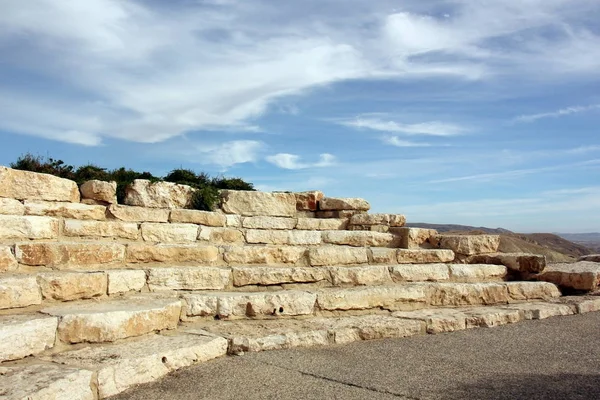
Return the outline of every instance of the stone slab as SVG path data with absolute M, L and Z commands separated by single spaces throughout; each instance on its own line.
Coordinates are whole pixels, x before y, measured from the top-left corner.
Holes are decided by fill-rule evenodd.
M 249 229 L 246 232 L 246 241 L 251 244 L 289 245 L 316 245 L 321 243 L 321 232 L 315 231 L 289 230 L 271 230 Z
M 290 230 L 294 229 L 297 223 L 297 218 L 279 217 L 257 216 L 247 217 L 243 219 L 242 228 L 253 229 L 280 230 Z
M 364 211 L 368 211 L 370 208 L 370 204 L 366 200 L 359 198 L 341 198 L 325 197 L 319 201 L 319 210 L 324 211 L 354 210 Z
M 159 209 L 112 204 L 107 209 L 107 213 L 111 218 L 126 222 L 160 222 L 165 223 L 169 221 L 170 210 L 166 209 Z
M 318 291 L 317 296 L 318 307 L 322 310 L 332 311 L 339 310 L 354 310 L 377 309 L 381 308 L 389 310 L 397 310 L 421 308 L 426 304 L 427 298 L 426 287 L 412 284 L 407 285 L 362 287 L 339 289 L 325 289 Z
M 146 284 L 146 271 L 142 270 L 107 270 L 106 272 L 108 279 L 108 294 L 126 293 L 132 291 L 138 292 L 142 290 Z
M 152 182 L 148 180 L 137 179 L 125 188 L 125 195 L 124 204 L 132 206 L 136 206 L 150 208 L 177 209 L 187 208 L 190 204 L 192 195 L 195 190 L 189 186 L 164 181 Z
M 114 264 L 115 263 L 123 262 L 125 253 L 125 245 L 114 243 L 72 242 L 62 242 L 60 243 L 18 243 L 15 247 L 15 254 L 19 263 L 31 266 L 45 266 L 60 269 L 82 268 L 88 266 Z
M 535 320 L 544 319 L 556 316 L 574 315 L 576 311 L 569 304 L 553 303 L 521 303 L 519 304 L 515 304 L 505 307 L 509 309 L 519 310 L 523 314 L 523 318 L 527 320 Z
M 110 204 L 117 204 L 117 199 L 116 191 L 117 189 L 117 182 L 113 181 L 109 182 L 97 180 L 92 180 L 84 182 L 84 183 L 79 187 L 82 199 L 89 199 L 99 203 Z
M 390 266 L 389 269 L 392 277 L 395 282 L 411 282 L 428 281 L 437 282 L 450 280 L 450 274 L 448 264 L 407 264 L 394 266 Z
M 224 248 L 224 261 L 231 265 L 237 265 L 256 264 L 271 265 L 292 264 L 297 265 L 305 263 L 307 250 L 306 248 L 297 246 L 280 246 L 276 247 L 262 246 L 228 246 Z
M 197 266 L 199 267 L 180 267 L 158 268 L 152 268 L 148 270 L 148 276 L 147 281 L 150 291 L 156 291 L 185 290 L 222 290 L 229 286 L 231 281 L 231 271 L 229 268 L 207 267 Z
M 86 221 L 69 219 L 64 221 L 63 235 L 69 237 L 109 238 L 116 239 L 122 239 L 137 240 L 139 236 L 138 224 L 136 223 L 116 221 Z
M 226 227 L 226 216 L 220 213 L 207 211 L 180 209 L 174 209 L 170 211 L 169 221 L 176 223 L 188 223 L 214 227 Z
M 331 279 L 328 271 L 324 268 L 304 267 L 272 267 L 255 266 L 251 267 L 232 267 L 233 281 L 233 285 L 237 287 L 251 285 L 261 285 L 265 286 L 272 285 L 277 285 L 289 283 L 314 283 Z
M 367 265 L 369 266 L 329 267 L 327 269 L 331 276 L 331 281 L 334 286 L 362 286 L 391 284 L 392 280 L 387 266 Z
M 201 226 L 199 229 L 197 240 L 208 242 L 212 244 L 241 244 L 245 243 L 244 233 L 239 229 L 227 227 L 211 227 Z
M 517 272 L 538 273 L 543 271 L 546 266 L 546 256 L 523 253 L 491 253 L 471 256 L 467 258 L 467 263 L 482 264 L 492 264 L 503 265 L 512 270 Z
M 400 247 L 406 249 L 431 248 L 432 246 L 431 238 L 435 237 L 437 235 L 437 231 L 433 229 L 428 229 L 408 227 L 402 227 L 395 230 L 393 232 L 401 237 L 400 243 Z
M 309 218 L 297 218 L 297 224 L 295 229 L 300 230 L 316 230 L 320 231 L 327 230 L 345 230 L 348 225 L 348 219 L 341 219 L 331 218 L 327 219 Z
M 0 273 L 3 272 L 13 271 L 18 268 L 18 264 L 10 246 L 0 246 Z
M 322 231 L 322 238 L 324 243 L 339 245 L 347 245 L 355 247 L 398 247 L 399 243 L 398 237 L 389 233 L 385 233 L 366 231 L 346 231 L 339 230 L 335 231 Z
M 500 239 L 499 235 L 449 235 L 438 235 L 432 238 L 433 246 L 434 247 L 453 250 L 455 253 L 468 256 L 477 254 L 496 253 L 498 250 Z
M 25 212 L 25 208 L 23 204 L 19 201 L 15 199 L 8 198 L 4 198 L 0 197 L 0 215 L 9 215 L 22 216 Z
M 132 243 L 127 245 L 126 261 L 132 263 L 167 262 L 175 263 L 182 262 L 209 263 L 214 263 L 218 261 L 220 256 L 218 247 L 207 245 L 176 245 L 160 244 L 156 245 L 148 244 L 134 244 Z
M 171 223 L 167 224 L 161 223 L 141 223 L 141 235 L 144 241 L 148 242 L 163 243 L 176 243 L 195 242 L 198 236 L 199 229 L 197 225 L 186 223 Z
M 397 249 L 397 262 L 400 264 L 414 264 L 437 263 L 444 263 L 451 262 L 455 259 L 455 254 L 452 250 L 442 249 Z
M 406 216 L 399 214 L 356 214 L 351 217 L 349 224 L 352 225 L 386 225 L 390 227 L 401 227 L 405 225 L 406 221 Z
M 80 193 L 77 184 L 73 181 L 57 177 L 47 174 L 18 170 L 0 166 L 0 197 L 11 198 L 19 200 L 38 200 L 53 201 L 76 202 L 80 202 Z
M 97 205 L 89 205 L 80 203 L 51 202 L 24 200 L 25 215 L 42 216 L 47 216 L 74 219 L 83 220 L 106 220 L 106 207 Z
M 600 285 L 600 263 L 585 261 L 581 261 L 574 263 L 554 263 L 548 264 L 545 270 L 541 274 L 535 275 L 536 279 L 553 283 L 563 288 L 568 289 L 586 291 L 594 291 L 598 289 Z
M 252 191 L 221 190 L 221 207 L 224 212 L 228 214 L 237 214 L 245 216 L 269 216 L 292 217 L 296 215 L 296 196 L 292 193 L 271 193 Z
M 368 264 L 369 260 L 368 248 L 360 248 L 340 246 L 320 246 L 309 249 L 309 263 L 313 266 L 328 266 L 341 265 L 364 264 Z
M 95 297 L 102 296 L 107 294 L 107 275 L 103 272 L 51 272 L 47 273 L 41 273 L 37 275 L 37 281 L 44 299 L 50 299 L 64 301 L 83 299 L 87 299 Z
M 37 354 L 53 347 L 55 342 L 58 319 L 55 317 L 50 317 L 35 315 L 8 315 L 4 316 L 0 316 L 0 362 L 20 359 L 28 356 Z
M 32 305 L 41 304 L 42 298 L 36 279 L 35 275 L 5 275 L 0 277 L 0 309 L 6 309 L 26 307 Z
M 58 237 L 59 229 L 59 221 L 54 218 L 38 216 L 22 216 L 0 215 L 0 240 L 5 239 L 54 239 Z

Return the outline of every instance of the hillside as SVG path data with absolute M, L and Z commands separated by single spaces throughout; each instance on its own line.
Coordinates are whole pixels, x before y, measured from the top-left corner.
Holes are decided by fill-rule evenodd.
M 592 233 L 583 233 L 571 234 L 557 233 L 557 235 L 565 239 L 578 244 L 586 247 L 591 250 L 595 253 L 600 253 L 600 232 L 594 232 Z

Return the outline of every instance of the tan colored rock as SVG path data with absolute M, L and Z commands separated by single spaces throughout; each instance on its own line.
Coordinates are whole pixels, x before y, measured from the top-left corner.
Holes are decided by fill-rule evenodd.
M 53 218 L 36 216 L 18 216 L 0 215 L 0 240 L 5 239 L 54 239 L 58 237 L 59 227 L 59 221 Z
M 392 282 L 387 266 L 358 266 L 356 267 L 331 267 L 327 268 L 330 272 L 333 285 L 337 286 L 350 285 L 354 286 L 369 285 L 378 285 L 391 284 Z
M 251 244 L 263 244 L 286 245 L 315 245 L 321 243 L 321 232 L 314 231 L 286 230 L 288 231 L 278 230 L 270 230 L 248 229 L 246 232 L 246 241 Z
M 453 250 L 457 254 L 466 255 L 468 256 L 478 254 L 494 253 L 498 251 L 500 241 L 500 237 L 497 235 L 437 235 L 430 240 L 434 243 L 434 247 Z
M 295 229 L 300 230 L 316 230 L 320 231 L 327 230 L 345 230 L 348 224 L 348 219 L 337 219 L 333 218 L 329 219 L 305 218 L 298 218 L 297 223 Z
M 221 213 L 197 210 L 173 209 L 170 213 L 169 221 L 177 223 L 188 223 L 214 227 L 226 227 L 226 217 Z
M 299 211 L 314 211 L 318 210 L 318 202 L 322 200 L 324 196 L 323 192 L 317 191 L 307 191 L 305 192 L 300 192 L 294 193 L 296 200 L 296 209 Z
M 326 289 L 320 290 L 317 294 L 317 302 L 321 310 L 358 310 L 378 308 L 393 310 L 401 310 L 418 308 L 422 308 L 426 302 L 426 291 L 424 286 L 412 285 L 406 285 L 384 286 L 372 286 L 338 289 Z
M 239 215 L 231 214 L 227 214 L 225 215 L 226 221 L 226 227 L 231 227 L 240 228 L 242 227 L 243 217 Z
M 600 263 L 585 261 L 580 261 L 575 263 L 552 263 L 547 266 L 543 273 L 536 275 L 536 279 L 553 283 L 561 287 L 566 289 L 586 291 L 592 291 L 597 290 L 600 286 Z
M 152 268 L 148 270 L 148 285 L 151 291 L 192 290 L 222 290 L 229 286 L 231 279 L 231 270 L 227 268 L 207 267 L 176 267 L 172 268 Z
M 142 290 L 146 284 L 146 272 L 143 270 L 107 270 L 106 272 L 108 279 L 108 294 L 126 293 L 132 291 L 138 292 Z
M 125 205 L 153 208 L 178 209 L 187 208 L 190 204 L 192 195 L 195 190 L 190 186 L 178 184 L 170 182 L 152 182 L 148 180 L 137 179 L 125 188 L 126 193 L 124 201 Z
M 292 217 L 296 215 L 296 196 L 292 193 L 270 193 L 251 191 L 221 190 L 221 207 L 224 212 L 228 214 L 237 214 L 245 216 L 269 216 Z
M 462 310 L 466 315 L 466 325 L 468 329 L 480 327 L 493 327 L 520 322 L 523 318 L 522 313 L 518 310 L 513 310 L 504 308 L 492 307 L 482 307 Z
M 113 181 L 112 182 L 108 182 L 97 180 L 92 180 L 85 182 L 80 186 L 80 190 L 82 199 L 90 199 L 100 203 L 109 204 L 117 204 L 117 197 L 116 193 L 117 187 L 117 183 Z
M 322 346 L 332 344 L 330 330 L 319 327 L 305 327 L 306 323 L 302 323 L 304 330 L 299 331 L 297 323 L 295 328 L 290 327 L 286 327 L 282 329 L 269 329 L 271 326 L 259 333 L 255 331 L 250 332 L 241 330 L 233 334 L 227 336 L 230 342 L 229 351 L 230 354 L 240 354 L 248 352 L 253 352 L 288 349 L 291 348 L 303 347 Z M 251 325 L 250 329 L 254 329 L 255 325 Z M 256 326 L 264 327 L 264 324 Z M 247 322 L 256 322 L 254 321 L 244 321 Z
M 394 228 L 391 228 L 387 225 L 348 225 L 347 230 L 354 231 L 367 231 L 383 233 L 391 233 Z
M 176 243 L 195 242 L 197 238 L 199 230 L 198 226 L 193 224 L 175 223 L 164 224 L 158 223 L 141 223 L 141 233 L 143 240 L 147 242 L 168 243 Z
M 498 280 L 503 280 L 507 274 L 507 268 L 503 265 L 479 264 L 450 264 L 449 266 L 451 278 L 453 281 L 464 282 L 474 282 Z
M 395 282 L 409 282 L 430 281 L 437 282 L 450 280 L 449 267 L 445 264 L 405 264 L 403 265 L 391 266 L 389 269 L 392 277 Z
M 568 304 L 550 303 L 522 303 L 518 304 L 514 304 L 506 307 L 506 308 L 520 311 L 523 315 L 524 319 L 529 320 L 533 320 L 544 319 L 556 316 L 565 316 L 574 314 L 575 312 Z
M 366 200 L 359 198 L 340 198 L 324 197 L 319 203 L 319 210 L 324 211 L 328 211 L 332 210 L 334 211 L 343 210 L 353 210 L 368 211 L 370 208 L 370 204 Z
M 25 215 L 45 216 L 76 219 L 79 220 L 102 220 L 106 219 L 106 207 L 95 205 L 88 205 L 79 203 L 51 202 L 24 200 Z
M 169 221 L 169 215 L 170 211 L 167 209 L 157 209 L 141 207 L 129 206 L 112 204 L 107 209 L 108 214 L 115 219 L 126 222 L 161 222 L 165 223 Z
M 433 247 L 432 246 L 430 239 L 437 235 L 437 231 L 433 229 L 411 228 L 403 227 L 398 229 L 394 232 L 401 237 L 400 247 L 407 249 L 429 248 Z
M 321 246 L 309 249 L 309 263 L 313 266 L 331 266 L 340 265 L 363 264 L 367 264 L 369 260 L 368 257 L 368 249 L 364 248 L 357 248 L 337 246 Z
M 559 298 L 561 294 L 556 285 L 546 282 L 508 282 L 504 284 L 507 286 L 509 295 L 512 300 L 520 301 L 531 300 L 550 300 L 555 298 Z
M 338 245 L 347 245 L 357 247 L 395 247 L 399 244 L 396 236 L 388 233 L 371 232 L 363 231 L 323 231 L 322 236 L 323 242 L 326 243 Z
M 123 262 L 125 254 L 125 245 L 114 243 L 94 243 L 90 242 L 76 243 L 62 243 L 47 243 L 17 244 L 15 249 L 16 257 L 19 263 L 32 266 L 45 266 L 59 269 L 80 268 L 84 266 L 103 265 Z
M 0 246 L 0 273 L 9 271 L 13 271 L 17 269 L 18 265 L 16 259 L 11 250 L 10 246 Z
M 230 228 L 221 228 L 205 227 L 203 226 L 199 228 L 198 240 L 211 242 L 209 243 L 214 244 L 241 244 L 245 243 L 245 239 L 244 235 L 240 229 Z
M 411 311 L 404 311 L 394 312 L 391 316 L 398 318 L 415 320 L 419 320 L 426 323 L 426 331 L 430 334 L 434 334 L 457 331 L 466 329 L 466 315 L 458 310 L 452 309 L 446 309 L 440 308 L 438 309 L 427 309 Z
M 14 199 L 8 198 L 0 198 L 0 215 L 9 215 L 22 216 L 25 212 L 25 208 L 23 204 L 19 201 Z
M 41 273 L 37 275 L 37 281 L 44 299 L 51 299 L 65 301 L 81 299 L 87 299 L 107 294 L 107 275 L 103 272 L 67 272 L 65 273 L 54 272 L 50 273 Z
M 386 225 L 392 227 L 401 227 L 405 225 L 406 221 L 406 216 L 399 214 L 355 214 L 350 219 L 350 225 Z
M 453 250 L 437 249 L 397 249 L 397 262 L 400 264 L 415 264 L 438 263 L 452 262 L 455 257 Z
M 288 283 L 312 283 L 322 281 L 330 280 L 329 272 L 324 269 L 311 267 L 257 267 L 232 267 L 233 281 L 233 285 L 237 287 L 251 285 L 278 285 Z
M 581 314 L 591 312 L 595 312 L 600 311 L 600 298 L 578 298 L 571 303 L 576 307 L 577 313 Z
M 261 246 L 229 246 L 224 248 L 224 260 L 231 265 L 257 264 L 271 265 L 286 264 L 300 264 L 305 262 L 306 258 L 306 248 L 294 246 L 275 247 Z
M 143 335 L 155 331 L 167 329 L 175 329 L 178 325 L 181 308 L 180 300 L 162 299 L 156 299 L 140 297 L 125 300 L 109 301 L 96 304 L 90 303 L 47 308 L 41 310 L 42 313 L 59 317 L 58 334 L 59 339 L 65 343 L 98 342 L 110 342 L 120 339 Z
M 428 300 L 430 305 L 435 306 L 456 306 L 479 305 L 485 305 L 504 304 L 508 303 L 510 298 L 506 284 L 502 283 L 429 283 L 428 286 Z
M 242 225 L 244 228 L 253 229 L 280 230 L 293 230 L 297 223 L 297 218 L 278 217 L 257 216 L 244 218 Z
M 353 216 L 359 214 L 366 214 L 366 211 L 358 210 L 329 210 L 327 211 L 316 211 L 314 217 L 317 218 L 330 219 L 328 218 L 343 219 L 349 219 Z
M 70 368 L 49 363 L 6 367 L 0 375 L 0 384 L 3 396 L 6 400 L 20 400 L 24 399 L 31 400 L 92 400 L 96 399 L 95 392 L 92 388 L 92 378 L 93 372 L 89 370 Z
M 30 305 L 41 304 L 42 298 L 36 280 L 36 276 L 19 275 L 9 276 L 0 276 L 0 309 L 5 309 L 25 307 Z
M 468 263 L 479 264 L 492 264 L 503 265 L 512 270 L 519 272 L 538 273 L 543 271 L 546 266 L 546 256 L 523 253 L 490 253 L 492 254 L 471 255 L 467 260 Z
M 584 261 L 600 263 L 600 254 L 588 254 L 590 255 L 586 255 L 579 257 L 578 261 Z
M 92 221 L 70 220 L 65 220 L 64 222 L 63 235 L 70 237 L 97 237 L 117 239 L 122 239 L 137 240 L 139 236 L 138 224 L 136 223 L 113 221 Z
M 0 362 L 20 359 L 28 356 L 37 354 L 47 349 L 54 347 L 58 319 L 54 317 L 50 317 L 31 315 L 6 315 L 0 317 Z M 2 379 L 0 376 L 0 383 Z
M 371 262 L 375 264 L 398 264 L 397 250 L 389 248 L 371 248 Z
M 146 244 L 138 244 L 130 243 L 127 247 L 126 261 L 131 263 L 166 262 L 176 263 L 179 262 L 213 263 L 219 261 L 219 250 L 217 247 L 208 245 L 172 245 L 160 244 L 156 245 Z
M 80 202 L 80 197 L 79 190 L 75 182 L 65 179 L 46 174 L 11 169 L 6 167 L 0 166 L 0 197 L 11 198 L 19 200 L 38 200 L 53 201 Z

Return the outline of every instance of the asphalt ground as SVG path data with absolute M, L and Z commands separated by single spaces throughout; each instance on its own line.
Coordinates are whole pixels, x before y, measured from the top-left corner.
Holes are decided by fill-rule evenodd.
M 135 400 L 171 399 L 175 400 L 208 399 L 220 400 L 231 399 L 484 399 L 492 400 L 537 399 L 600 399 L 600 312 L 536 321 L 529 321 L 493 328 L 483 328 L 438 335 L 429 335 L 400 339 L 360 342 L 348 345 L 265 352 L 226 357 L 178 371 L 157 382 L 136 387 L 113 398 Z

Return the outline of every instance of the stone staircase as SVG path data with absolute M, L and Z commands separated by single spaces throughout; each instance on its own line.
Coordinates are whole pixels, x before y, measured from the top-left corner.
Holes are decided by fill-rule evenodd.
M 219 211 L 209 212 L 172 207 L 189 203 L 190 187 L 162 182 L 135 181 L 128 190 L 126 205 L 115 204 L 114 185 L 91 180 L 79 189 L 73 181 L 0 167 L 0 398 L 81 399 L 107 398 L 140 383 L 153 381 L 175 370 L 224 355 L 301 346 L 343 344 L 355 341 L 446 332 L 600 310 L 600 301 L 588 296 L 564 297 L 554 283 L 522 280 L 544 271 L 544 257 L 521 254 L 497 254 L 498 236 L 447 236 L 428 229 L 406 228 L 404 215 L 368 214 L 369 204 L 363 199 L 326 198 L 321 192 L 281 193 L 223 191 Z

